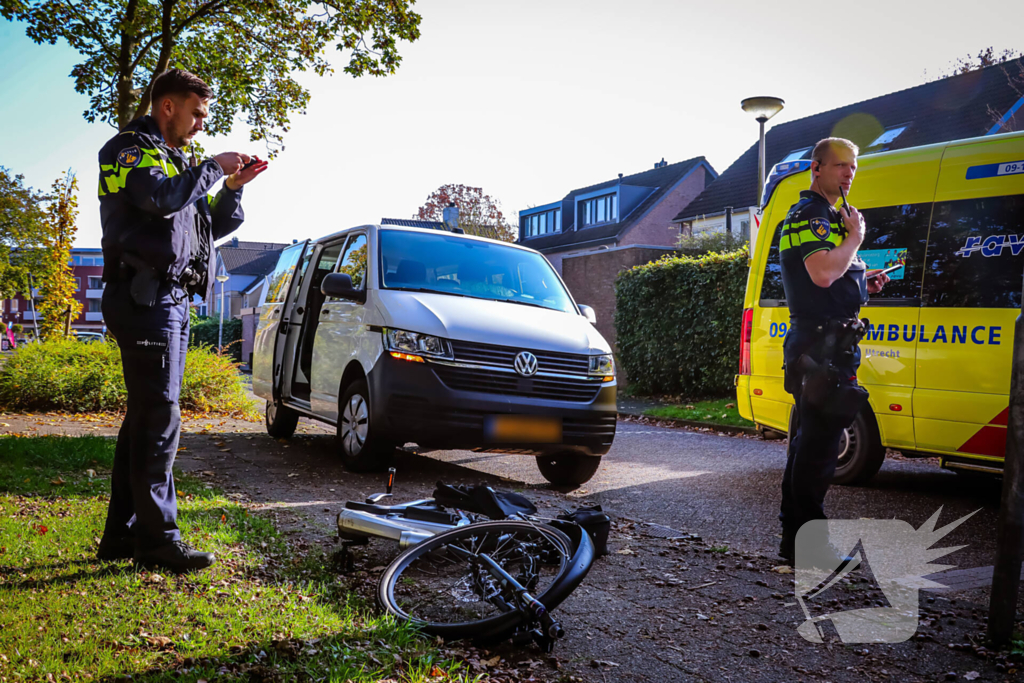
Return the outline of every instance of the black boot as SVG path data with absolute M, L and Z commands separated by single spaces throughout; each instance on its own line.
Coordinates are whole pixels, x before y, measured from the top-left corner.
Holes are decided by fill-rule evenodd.
M 134 560 L 136 564 L 149 567 L 153 566 L 163 568 L 178 573 L 204 569 L 214 564 L 215 558 L 214 553 L 201 552 L 194 549 L 184 542 L 179 540 L 147 551 L 135 553 Z
M 132 559 L 134 554 L 134 538 L 131 536 L 116 537 L 104 535 L 101 539 L 96 554 L 97 561 L 113 561 L 125 559 Z

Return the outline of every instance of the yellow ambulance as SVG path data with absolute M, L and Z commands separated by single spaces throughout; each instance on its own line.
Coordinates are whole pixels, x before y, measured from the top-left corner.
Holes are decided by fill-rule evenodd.
M 982 137 L 862 156 L 848 201 L 863 212 L 868 229 L 860 253 L 870 269 L 897 266 L 887 286 L 860 310 L 869 332 L 861 344 L 859 380 L 870 392 L 870 407 L 860 414 L 844 437 L 834 482 L 848 484 L 866 482 L 880 469 L 887 447 L 908 456 L 939 456 L 943 467 L 1001 472 L 1005 447 L 1014 323 L 1021 309 L 1024 256 L 1024 132 Z M 782 222 L 801 191 L 810 187 L 809 160 L 777 164 L 765 186 L 762 221 L 752 253 L 742 320 L 740 373 L 737 377 L 738 412 L 763 428 L 788 432 L 793 398 L 783 390 L 783 344 L 789 322 L 780 269 L 779 242 Z

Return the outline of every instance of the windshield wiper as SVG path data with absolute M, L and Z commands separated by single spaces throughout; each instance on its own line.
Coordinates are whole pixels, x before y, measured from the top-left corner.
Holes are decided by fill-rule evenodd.
M 508 298 L 503 299 L 494 299 L 498 301 L 517 304 L 530 306 L 535 307 L 543 308 L 547 310 L 560 310 L 558 309 L 552 308 L 541 304 L 519 300 Z
M 474 298 L 467 295 L 449 291 L 432 289 L 419 287 L 420 288 L 410 287 L 391 287 L 385 286 L 385 288 L 389 290 L 414 292 L 423 293 L 433 293 L 470 298 Z

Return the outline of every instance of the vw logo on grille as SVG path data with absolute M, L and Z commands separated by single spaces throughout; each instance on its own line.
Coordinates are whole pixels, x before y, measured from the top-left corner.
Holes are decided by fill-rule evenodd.
M 522 351 L 515 357 L 514 364 L 515 369 L 521 376 L 528 377 L 534 375 L 538 368 L 538 361 L 535 355 L 527 351 Z

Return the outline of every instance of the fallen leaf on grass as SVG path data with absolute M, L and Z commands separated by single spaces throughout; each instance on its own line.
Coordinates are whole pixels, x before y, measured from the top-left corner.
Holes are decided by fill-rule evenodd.
M 786 565 L 779 565 L 772 568 L 771 571 L 776 573 L 783 574 L 790 574 L 794 573 L 793 568 Z
M 289 478 L 301 476 L 297 473 L 289 473 L 288 476 Z
M 166 648 L 171 647 L 173 643 L 171 639 L 165 636 L 151 636 L 146 639 L 150 645 L 161 648 Z
M 980 674 L 976 671 L 971 671 L 964 674 L 964 678 L 967 680 L 976 680 Z
M 500 654 L 490 659 L 486 659 L 481 661 L 482 664 L 488 667 L 493 667 L 497 666 L 501 659 Z
M 149 575 L 145 580 L 146 582 L 155 584 L 159 584 L 164 582 L 165 580 L 163 576 L 159 574 L 154 573 Z
M 61 478 L 63 477 L 59 477 L 55 479 L 50 481 L 51 484 L 57 486 L 64 485 L 65 481 Z
M 91 479 L 96 477 L 96 471 L 92 469 L 88 469 L 84 472 L 86 472 L 87 476 Z
M 636 554 L 632 550 L 628 548 L 625 548 L 620 550 L 616 551 L 618 555 L 619 554 L 627 555 L 631 555 Z

